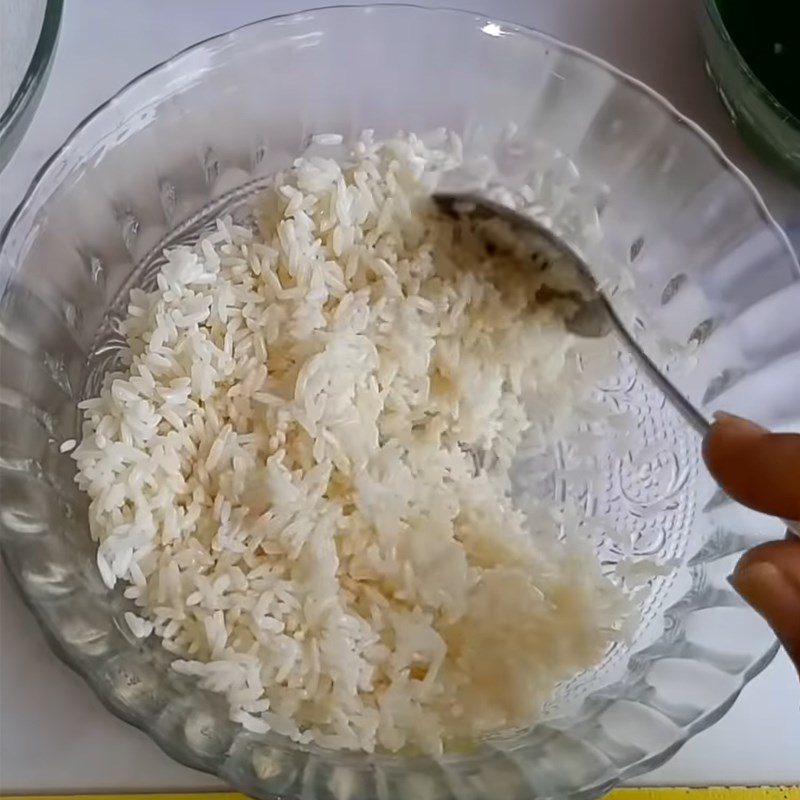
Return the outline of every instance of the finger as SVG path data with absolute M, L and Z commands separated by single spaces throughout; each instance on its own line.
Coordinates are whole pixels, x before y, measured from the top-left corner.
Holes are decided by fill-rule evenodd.
M 744 555 L 737 565 L 731 578 L 732 585 L 747 602 L 768 621 L 800 672 L 800 540 L 793 538 L 785 541 L 770 542 L 755 548 Z
M 726 493 L 741 503 L 762 512 L 793 520 L 800 518 L 800 434 L 788 433 L 772 433 L 758 425 L 743 418 L 721 414 L 711 427 L 704 441 L 703 448 L 704 459 L 710 471 Z

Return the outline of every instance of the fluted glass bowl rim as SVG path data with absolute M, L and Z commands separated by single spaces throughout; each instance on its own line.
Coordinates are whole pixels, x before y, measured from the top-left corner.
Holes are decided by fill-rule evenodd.
M 189 55 L 211 44 L 218 44 L 249 28 L 302 17 L 341 14 L 380 13 L 385 9 L 443 16 L 458 15 L 471 18 L 481 25 L 496 23 L 515 34 L 537 40 L 605 71 L 618 83 L 623 83 L 653 101 L 668 113 L 673 125 L 685 128 L 701 141 L 717 162 L 721 170 L 730 174 L 741 184 L 762 222 L 785 246 L 799 276 L 800 268 L 788 239 L 769 211 L 750 179 L 726 157 L 717 143 L 701 128 L 678 111 L 672 104 L 656 91 L 600 58 L 533 28 L 465 10 L 445 7 L 424 7 L 409 3 L 391 3 L 376 5 L 336 5 L 264 18 L 197 42 L 140 74 L 83 119 L 67 138 L 65 142 L 39 169 L 21 202 L 9 218 L 0 235 L 0 251 L 4 247 L 18 219 L 37 203 L 37 191 L 56 170 L 59 161 L 73 150 L 80 135 L 97 119 L 134 88 L 157 79 L 161 72 L 174 68 Z M 237 782 L 240 788 L 247 791 L 237 776 L 228 773 L 226 760 L 208 759 L 200 753 L 177 747 L 166 734 L 160 733 L 147 713 L 130 709 L 122 710 L 104 684 L 96 680 L 92 670 L 62 643 L 58 630 L 38 610 L 32 597 L 28 596 L 10 568 L 13 583 L 36 619 L 51 648 L 62 661 L 84 679 L 99 699 L 114 715 L 147 733 L 168 756 L 186 765 Z M 774 643 L 741 674 L 734 690 L 722 701 L 682 728 L 680 736 L 663 749 L 618 768 L 613 778 L 584 788 L 578 795 L 589 798 L 609 790 L 619 783 L 655 768 L 671 758 L 690 738 L 711 726 L 727 712 L 745 685 L 763 671 L 778 652 L 778 643 Z M 10 567 L 10 563 L 3 552 L 5 564 Z M 0 275 L 0 290 L 5 277 Z
M 46 0 L 46 4 L 41 27 L 34 50 L 23 76 L 10 101 L 0 114 L 0 143 L 9 134 L 23 117 L 26 109 L 47 75 L 49 67 L 54 55 L 63 15 L 64 0 Z

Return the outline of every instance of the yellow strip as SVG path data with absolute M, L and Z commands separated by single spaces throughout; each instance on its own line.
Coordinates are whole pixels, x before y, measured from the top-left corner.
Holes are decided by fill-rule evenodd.
M 684 787 L 668 788 L 628 788 L 616 790 L 607 795 L 607 800 L 800 800 L 800 786 L 784 786 L 782 787 L 723 787 L 689 788 Z M 5 800 L 249 800 L 243 795 L 231 792 L 215 793 L 141 794 L 93 795 L 61 795 L 3 796 Z
M 678 787 L 672 788 L 633 788 L 619 789 L 606 796 L 611 800 L 800 800 L 800 786 L 777 787 L 717 787 L 695 788 Z

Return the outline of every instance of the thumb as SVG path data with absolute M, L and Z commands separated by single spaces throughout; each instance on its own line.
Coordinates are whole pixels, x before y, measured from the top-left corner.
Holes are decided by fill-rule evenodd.
M 710 429 L 703 444 L 703 455 L 709 470 L 727 494 L 743 504 L 762 512 L 793 520 L 800 518 L 800 433 L 773 433 L 748 420 L 726 414 L 720 415 Z
M 731 578 L 731 583 L 740 595 L 768 621 L 800 672 L 800 540 L 792 538 L 785 541 L 770 542 L 755 548 L 744 555 L 737 565 Z

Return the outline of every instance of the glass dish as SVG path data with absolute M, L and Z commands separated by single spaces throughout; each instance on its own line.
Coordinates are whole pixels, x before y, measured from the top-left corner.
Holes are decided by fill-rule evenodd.
M 2 53 L 0 60 L 0 143 L 0 171 L 7 164 L 28 127 L 42 95 L 53 59 L 62 17 L 63 0 L 33 0 L 21 4 L 0 0 L 8 13 L 14 12 L 14 16 L 6 19 L 0 34 Z M 26 62 L 28 67 L 20 69 L 21 62 Z
M 371 127 L 380 135 L 446 126 L 462 134 L 468 159 L 491 157 L 511 188 L 535 173 L 560 231 L 597 268 L 627 264 L 633 277 L 637 335 L 656 362 L 671 365 L 670 379 L 707 415 L 716 408 L 747 414 L 768 425 L 800 429 L 796 408 L 800 351 L 800 269 L 789 245 L 750 183 L 706 135 L 650 90 L 605 63 L 534 31 L 463 12 L 384 6 L 332 8 L 259 22 L 193 47 L 140 77 L 91 115 L 43 168 L 0 240 L 0 545 L 10 572 L 56 653 L 82 675 L 112 712 L 146 731 L 168 754 L 255 797 L 314 798 L 591 798 L 663 762 L 726 711 L 744 686 L 777 652 L 772 635 L 725 582 L 739 551 L 778 531 L 778 524 L 728 502 L 703 470 L 698 438 L 624 355 L 615 378 L 597 390 L 614 411 L 629 411 L 630 447 L 622 453 L 599 445 L 589 470 L 566 440 L 559 449 L 517 463 L 515 490 L 570 496 L 585 510 L 611 518 L 618 535 L 597 541 L 602 561 L 610 569 L 628 552 L 671 560 L 673 573 L 653 580 L 641 597 L 643 620 L 629 647 L 616 646 L 598 667 L 563 686 L 543 722 L 531 729 L 485 739 L 469 752 L 431 758 L 345 753 L 295 745 L 279 736 L 250 734 L 228 721 L 224 701 L 167 668 L 171 657 L 154 641 L 133 639 L 123 620 L 127 602 L 100 581 L 86 524 L 86 502 L 73 485 L 73 462 L 58 446 L 80 429 L 76 405 L 121 350 L 115 324 L 130 286 L 144 282 L 162 245 L 250 193 L 260 179 L 291 163 L 317 132 L 337 131 L 349 137 Z M 604 237 L 590 245 L 578 236 L 587 220 L 600 220 Z
M 782 104 L 754 73 L 731 38 L 720 13 L 716 0 L 705 0 L 701 14 L 701 30 L 706 52 L 706 68 L 730 117 L 739 131 L 756 150 L 776 165 L 786 170 L 796 180 L 800 180 L 800 119 Z

